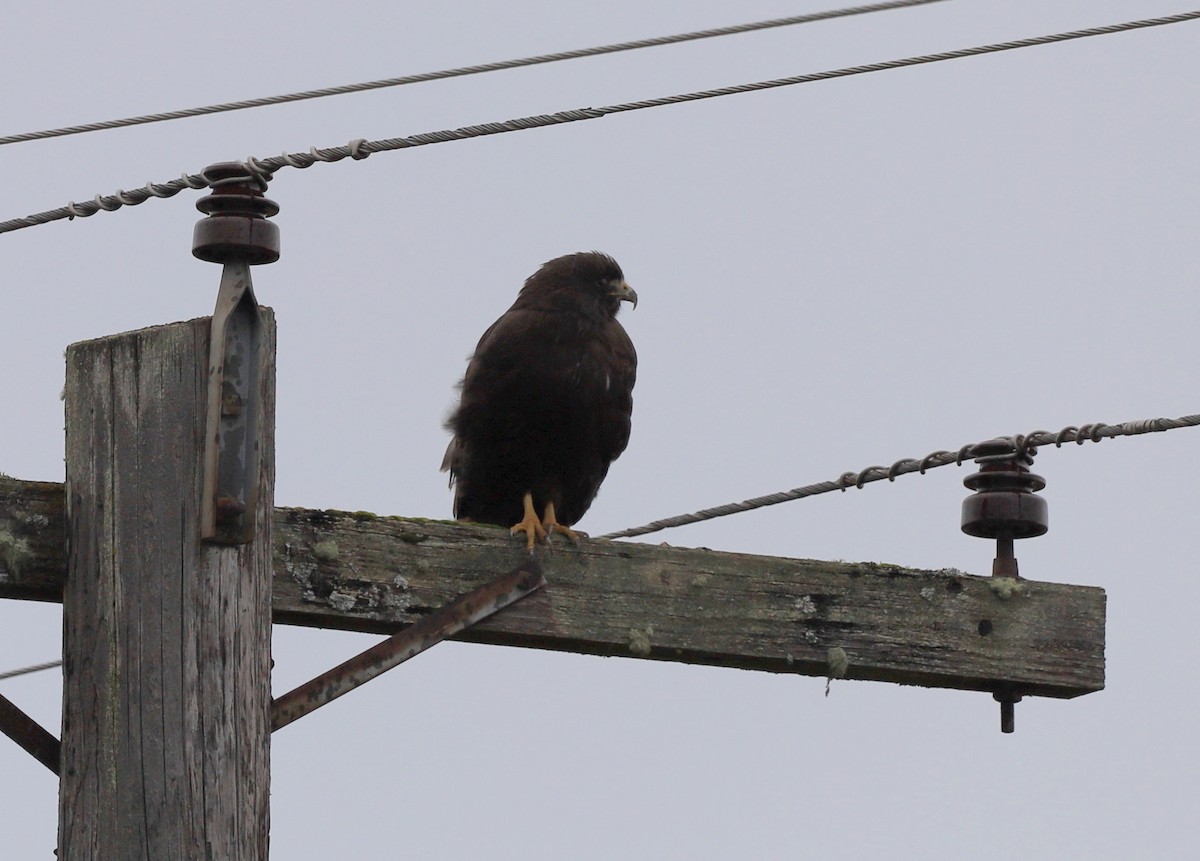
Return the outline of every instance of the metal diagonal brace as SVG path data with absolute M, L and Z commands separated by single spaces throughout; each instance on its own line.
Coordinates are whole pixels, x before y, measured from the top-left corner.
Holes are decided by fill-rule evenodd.
M 59 774 L 61 742 L 5 697 L 0 694 L 0 730 L 55 774 Z
M 530 557 L 519 567 L 431 613 L 409 627 L 351 659 L 276 699 L 272 705 L 272 730 L 277 730 L 359 686 L 443 640 L 469 627 L 542 587 L 546 583 L 536 561 Z

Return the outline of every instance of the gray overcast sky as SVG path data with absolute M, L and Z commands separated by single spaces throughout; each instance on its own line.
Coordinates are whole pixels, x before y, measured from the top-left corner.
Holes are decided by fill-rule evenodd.
M 474 342 L 543 260 L 592 247 L 614 254 L 642 299 L 623 319 L 641 354 L 632 440 L 581 526 L 595 534 L 1006 433 L 1199 412 L 1195 389 L 1200 149 L 1200 23 L 1184 24 L 631 114 L 279 173 L 269 195 L 281 204 L 282 261 L 254 270 L 257 295 L 279 315 L 277 504 L 449 517 L 442 422 Z M 1024 576 L 1106 588 L 1108 689 L 1073 701 L 1028 700 L 1017 707 L 1017 734 L 1002 736 L 988 695 L 846 681 L 824 698 L 820 679 L 447 643 L 277 735 L 273 744 L 272 843 L 275 858 L 486 856 L 497 859 L 720 858 L 1192 858 L 1197 854 L 1196 625 L 1200 588 L 1194 553 L 1200 431 L 1185 430 L 1040 453 L 1052 531 L 1016 547 Z M 360 3 L 337 6 L 272 2 L 14 4 L 5 14 L 3 134 L 365 80 L 832 8 L 839 0 Z M 1190 10 L 1198 0 L 954 0 L 925 7 L 577 62 L 0 148 L 1 220 L 200 170 L 209 163 L 741 83 Z M 190 257 L 195 192 L 0 237 L 5 282 L 0 470 L 23 479 L 62 480 L 62 350 L 70 342 L 211 313 L 220 270 Z M 874 561 L 987 573 L 994 548 L 958 532 L 963 469 L 947 468 L 643 539 L 783 556 Z M 0 854 L 9 859 L 53 857 L 57 784 L 42 766 L 0 738 Z M 61 615 L 57 607 L 0 601 L 0 670 L 57 657 Z M 374 641 L 366 636 L 277 628 L 275 690 L 286 690 Z M 61 679 L 55 672 L 0 683 L 1 691 L 56 731 Z

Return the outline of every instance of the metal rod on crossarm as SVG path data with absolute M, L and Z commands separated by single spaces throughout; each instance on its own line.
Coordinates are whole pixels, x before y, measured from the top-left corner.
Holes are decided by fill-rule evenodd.
M 539 564 L 531 557 L 514 570 L 455 600 L 391 637 L 275 700 L 272 706 L 272 730 L 277 730 L 352 690 L 443 640 L 469 627 L 542 587 L 545 583 Z

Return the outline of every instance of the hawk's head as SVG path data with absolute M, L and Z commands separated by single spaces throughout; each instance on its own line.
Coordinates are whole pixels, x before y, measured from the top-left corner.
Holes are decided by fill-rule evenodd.
M 537 304 L 571 309 L 590 317 L 610 319 L 615 317 L 622 301 L 631 302 L 636 308 L 637 294 L 628 284 L 618 263 L 610 255 L 593 251 L 566 255 L 544 263 L 536 273 L 528 278 L 521 292 L 521 298 Z

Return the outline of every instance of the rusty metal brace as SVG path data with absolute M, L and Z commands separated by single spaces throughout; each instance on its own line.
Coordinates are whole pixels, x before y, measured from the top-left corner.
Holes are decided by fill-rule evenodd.
M 272 706 L 272 731 L 279 729 L 354 689 L 453 635 L 466 629 L 543 587 L 546 581 L 537 562 L 531 556 L 514 570 L 456 599 L 393 636 L 273 701 Z M 57 775 L 59 771 L 61 742 L 0 694 L 0 730 Z
M 4 696 L 0 695 L 0 730 L 55 774 L 59 774 L 61 742 Z
M 449 604 L 429 614 L 395 635 L 276 699 L 272 702 L 272 730 L 278 730 L 447 638 L 462 631 L 542 587 L 545 583 L 539 564 L 531 557 L 514 570 L 456 599 Z

